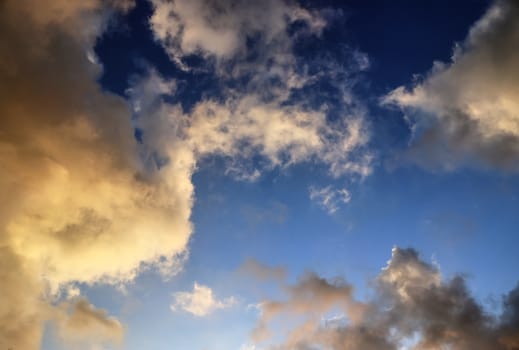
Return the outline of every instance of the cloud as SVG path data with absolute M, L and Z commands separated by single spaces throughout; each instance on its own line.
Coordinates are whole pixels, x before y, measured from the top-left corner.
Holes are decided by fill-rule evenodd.
M 215 297 L 211 288 L 197 283 L 195 281 L 192 292 L 177 292 L 173 294 L 173 302 L 170 307 L 174 311 L 182 310 L 192 314 L 195 316 L 202 317 L 206 316 L 219 309 L 223 309 L 228 308 L 236 304 L 236 300 L 234 297 L 230 297 L 220 300 Z
M 244 55 L 247 50 L 247 40 L 259 34 L 267 43 L 271 43 L 286 33 L 287 22 L 303 21 L 307 25 L 309 30 L 316 33 L 320 32 L 326 23 L 323 19 L 298 6 L 294 3 L 275 0 L 264 1 L 260 3 L 244 1 L 218 1 L 210 0 L 182 1 L 152 0 L 154 11 L 150 23 L 157 39 L 161 41 L 172 58 L 183 66 L 181 60 L 183 56 L 194 54 L 210 55 L 219 59 L 228 59 L 236 55 Z
M 419 164 L 432 168 L 452 169 L 463 165 L 478 164 L 513 171 L 518 171 L 519 147 L 519 70 L 516 63 L 519 59 L 519 9 L 517 1 L 497 0 L 488 10 L 484 16 L 472 26 L 465 41 L 455 46 L 452 61 L 448 63 L 435 62 L 432 70 L 423 80 L 415 84 L 411 88 L 399 87 L 383 98 L 384 103 L 398 105 L 408 114 L 413 131 L 409 156 Z
M 266 343 L 267 348 L 277 349 L 281 348 L 298 349 L 332 348 L 337 350 L 360 349 L 395 349 L 410 348 L 418 350 L 445 348 L 456 350 L 481 349 L 510 350 L 517 349 L 517 341 L 519 334 L 519 286 L 503 298 L 502 313 L 499 317 L 489 313 L 472 297 L 463 277 L 459 276 L 447 280 L 443 279 L 437 266 L 423 261 L 414 249 L 393 248 L 391 259 L 371 285 L 373 289 L 366 301 L 356 301 L 353 295 L 354 287 L 341 279 L 329 281 L 314 274 L 307 274 L 294 285 L 284 286 L 287 296 L 286 300 L 267 300 L 262 303 L 262 313 L 252 338 Z M 293 325 L 285 334 L 277 334 L 269 325 L 277 321 L 281 320 L 284 325 Z M 322 323 L 323 319 L 329 319 L 330 312 L 341 315 L 340 322 Z M 270 344 L 267 339 L 279 339 L 284 336 L 283 344 Z
M 310 189 L 310 199 L 316 202 L 325 210 L 330 214 L 334 214 L 338 210 L 340 205 L 348 204 L 351 199 L 350 194 L 346 188 L 339 189 L 335 189 L 331 186 L 327 186 L 322 188 L 317 188 L 312 186 Z
M 368 171 L 361 165 L 358 169 L 354 160 L 348 159 L 350 151 L 363 145 L 366 141 L 363 136 L 359 136 L 362 132 L 362 122 L 353 121 L 339 129 L 334 129 L 326 121 L 326 115 L 319 111 L 307 111 L 298 106 L 282 106 L 282 100 L 271 103 L 262 102 L 258 96 L 248 95 L 235 100 L 231 99 L 224 105 L 211 101 L 201 102 L 195 107 L 190 117 L 190 126 L 187 134 L 194 150 L 201 156 L 209 154 L 218 154 L 241 160 L 237 163 L 239 173 L 243 173 L 243 160 L 254 154 L 258 154 L 268 161 L 267 168 L 277 166 L 283 167 L 313 159 L 328 163 L 332 172 L 338 176 L 347 173 L 359 173 L 363 175 Z M 341 139 L 337 144 L 336 139 Z
M 0 150 L 0 190 L 2 197 L 0 208 L 0 254 L 3 298 L 0 302 L 0 348 L 39 349 L 44 321 L 54 319 L 54 300 L 71 282 L 94 283 L 101 282 L 116 285 L 130 281 L 144 268 L 155 266 L 166 275 L 178 271 L 191 231 L 190 217 L 193 191 L 191 182 L 192 164 L 177 157 L 170 162 L 172 168 L 164 167 L 161 171 L 149 169 L 140 156 L 140 149 L 146 147 L 135 142 L 130 112 L 125 100 L 100 90 L 96 82 L 102 67 L 91 62 L 87 56 L 115 6 L 127 7 L 128 3 L 109 1 L 56 1 L 46 4 L 30 0 L 8 0 L 1 3 L 0 20 L 0 112 L 2 116 Z
M 280 266 L 273 267 L 265 265 L 253 259 L 247 259 L 244 264 L 240 268 L 240 272 L 246 275 L 249 275 L 261 281 L 267 281 L 272 280 L 276 281 L 281 282 L 285 279 L 287 274 L 286 269 Z
M 152 72 L 128 92 L 132 97 L 136 117 L 135 125 L 143 131 L 142 138 L 145 144 L 140 150 L 150 167 L 158 167 L 166 174 L 168 167 L 162 169 L 160 163 L 170 165 L 170 161 L 178 159 L 179 166 L 184 167 L 188 177 L 205 158 L 217 156 L 225 161 L 225 173 L 243 181 L 255 181 L 265 172 L 275 168 L 283 170 L 295 164 L 306 162 L 314 162 L 326 165 L 332 177 L 350 176 L 365 177 L 371 173 L 372 154 L 366 149 L 369 137 L 362 112 L 356 111 L 340 120 L 330 122 L 325 111 L 320 108 L 316 110 L 288 100 L 289 91 L 286 87 L 267 100 L 255 91 L 238 93 L 223 90 L 225 100 L 208 98 L 198 102 L 189 110 L 184 110 L 180 104 L 167 102 L 161 89 L 173 83 Z M 337 190 L 337 200 L 344 201 L 346 194 L 344 190 Z
M 106 311 L 101 309 L 96 308 L 84 299 L 78 299 L 72 305 L 62 305 L 65 310 L 60 316 L 58 323 L 58 332 L 66 344 L 70 347 L 79 348 L 84 344 L 92 345 L 92 338 L 97 345 L 110 343 L 119 345 L 122 341 L 124 333 L 124 329 L 120 322 L 116 319 L 107 315 Z M 64 308 L 68 306 L 69 311 Z
M 294 52 L 294 45 L 301 39 L 315 40 L 328 22 L 319 12 L 307 10 L 292 2 L 274 0 L 258 3 L 243 1 L 168 1 L 156 0 L 150 23 L 156 37 L 175 62 L 187 69 L 195 68 L 182 61 L 183 57 L 195 54 L 205 58 L 206 68 L 218 78 L 219 92 L 214 98 L 210 93 L 187 110 L 177 106 L 164 107 L 163 113 L 169 113 L 168 120 L 176 120 L 174 128 L 178 128 L 198 159 L 217 154 L 228 160 L 226 172 L 238 179 L 252 181 L 258 179 L 264 169 L 281 168 L 305 161 L 319 161 L 329 166 L 330 174 L 335 177 L 346 175 L 368 176 L 371 172 L 372 155 L 366 149 L 369 138 L 368 126 L 365 121 L 365 110 L 353 96 L 350 88 L 355 83 L 354 73 L 365 68 L 358 67 L 359 56 L 366 62 L 366 56 L 353 50 L 344 50 L 341 57 L 333 58 L 316 56 L 311 67 L 300 62 Z M 338 81 L 325 93 L 319 94 L 317 84 L 323 82 Z M 260 155 L 263 161 L 258 165 L 246 160 Z M 332 122 L 329 116 L 332 112 L 341 116 Z M 338 63 L 339 59 L 354 63 L 348 66 Z M 294 23 L 299 23 L 298 29 L 289 30 Z
M 239 350 L 255 350 L 258 348 L 254 345 L 249 343 L 246 343 L 242 345 Z
M 229 35 L 229 44 L 221 53 L 202 37 L 212 25 L 206 17 L 195 19 L 189 17 L 201 3 L 155 2 L 155 17 L 165 5 L 169 26 L 184 15 L 182 32 L 167 32 L 178 37 L 170 45 L 183 56 L 200 49 L 208 61 L 220 57 L 214 73 L 222 82 L 221 97 L 205 97 L 186 110 L 179 104 L 168 103 L 164 96 L 176 93 L 176 81 L 164 79 L 152 69 L 142 79 L 134 79 L 126 100 L 102 90 L 97 83 L 102 67 L 94 57 L 94 44 L 106 27 L 112 12 L 129 10 L 133 2 L 120 0 L 54 1 L 46 5 L 34 0 L 6 0 L 0 6 L 0 112 L 2 119 L 0 126 L 0 191 L 3 197 L 0 206 L 0 275 L 5 286 L 0 304 L 0 348 L 38 349 L 45 321 L 58 322 L 58 303 L 68 289 L 72 298 L 77 295 L 74 285 L 103 283 L 118 286 L 131 282 L 142 270 L 155 268 L 166 278 L 178 273 L 189 253 L 188 243 L 192 233 L 191 213 L 194 197 L 193 174 L 205 157 L 219 156 L 226 160 L 226 172 L 240 179 L 254 180 L 265 171 L 275 168 L 282 169 L 297 163 L 312 161 L 324 163 L 332 176 L 367 176 L 371 171 L 371 154 L 365 150 L 369 137 L 362 107 L 354 103 L 347 81 L 338 88 L 340 120 L 330 121 L 327 113 L 333 108 L 328 101 L 312 105 L 293 95 L 332 75 L 352 76 L 354 72 L 323 61 L 318 73 L 310 73 L 298 64 L 292 51 L 294 38 L 288 35 L 289 23 L 305 23 L 299 35 L 318 35 L 324 24 L 320 16 L 285 2 L 271 1 L 267 12 L 245 13 L 245 2 L 222 4 L 223 17 L 215 17 L 215 25 Z M 240 55 L 244 47 L 245 32 L 258 34 L 257 59 L 249 62 Z M 242 89 L 233 89 L 230 83 L 249 75 Z M 226 301 L 213 300 L 213 307 L 224 306 Z M 141 134 L 138 141 L 133 134 L 136 127 Z M 261 158 L 259 162 L 246 161 L 253 156 Z M 214 12 L 215 2 L 207 9 Z M 66 326 L 64 332 L 74 331 Z
M 39 292 L 42 288 L 41 281 L 39 281 L 33 273 L 23 266 L 23 261 L 20 257 L 13 253 L 11 249 L 2 245 L 0 248 L 0 277 L 2 281 L 2 298 L 0 301 L 0 347 L 7 349 L 11 347 L 26 349 L 38 349 L 43 330 L 41 324 L 44 318 L 44 313 L 47 309 L 45 304 L 39 300 Z
M 84 58 L 84 43 L 69 35 L 65 27 L 46 24 L 42 27 L 30 21 L 23 31 L 30 31 L 31 36 L 25 36 L 14 22 L 24 13 L 8 1 L 6 7 L 13 13 L 5 13 L 3 36 L 14 50 L 5 53 L 7 58 L 16 55 L 17 60 L 1 71 L 4 82 L 0 107 L 3 112 L 1 154 L 4 170 L 0 183 L 6 194 L 3 201 L 2 238 L 11 250 L 39 268 L 53 290 L 71 280 L 86 282 L 103 279 L 109 282 L 132 279 L 141 262 L 154 260 L 162 256 L 182 252 L 190 232 L 188 220 L 192 193 L 170 188 L 159 176 L 152 178 L 141 168 L 126 103 L 118 97 L 100 92 L 95 81 L 99 69 Z M 154 239 L 139 243 L 143 231 L 154 233 Z M 112 246 L 117 246 L 119 250 L 118 258 L 114 260 Z M 33 41 L 39 43 L 36 47 L 30 45 Z M 160 253 L 164 246 L 168 251 Z

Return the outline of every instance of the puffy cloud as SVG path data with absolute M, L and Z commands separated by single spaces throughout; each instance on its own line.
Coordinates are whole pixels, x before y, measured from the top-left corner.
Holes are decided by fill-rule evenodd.
M 54 318 L 51 304 L 60 290 L 72 282 L 120 284 L 132 280 L 141 269 L 153 265 L 158 266 L 164 274 L 175 272 L 179 265 L 178 256 L 184 256 L 191 229 L 189 219 L 192 203 L 192 163 L 180 157 L 169 162 L 174 169 L 149 170 L 143 163 L 134 136 L 126 100 L 101 91 L 96 82 L 101 68 L 88 60 L 87 55 L 105 24 L 107 11 L 113 4 L 126 6 L 126 2 L 94 1 L 75 2 L 55 1 L 44 4 L 29 0 L 15 1 L 8 0 L 1 3 L 0 20 L 0 111 L 2 116 L 0 150 L 2 202 L 0 206 L 0 254 L 3 298 L 0 302 L 0 344 L 1 348 L 37 349 L 41 338 L 43 321 Z
M 262 314 L 253 335 L 256 340 L 265 340 L 270 335 L 277 337 L 280 333 L 269 334 L 269 325 L 280 319 L 286 324 L 294 325 L 286 334 L 283 344 L 266 346 L 273 349 L 302 349 L 329 348 L 340 350 L 357 349 L 413 349 L 420 350 L 444 348 L 455 350 L 482 349 L 510 350 L 516 349 L 519 332 L 519 318 L 518 287 L 503 298 L 502 316 L 492 316 L 472 297 L 462 276 L 456 276 L 449 280 L 443 280 L 437 266 L 424 262 L 414 249 L 393 248 L 391 259 L 372 284 L 373 289 L 366 301 L 356 301 L 353 295 L 353 286 L 342 280 L 329 281 L 310 273 L 294 285 L 286 286 L 287 299 L 279 301 L 267 300 L 262 303 Z M 327 314 L 339 311 L 341 315 L 340 322 L 323 322 Z
M 345 204 L 349 202 L 351 198 L 350 194 L 346 188 L 339 189 L 335 189 L 331 186 L 327 186 L 322 188 L 310 187 L 310 199 L 317 202 L 320 206 L 330 214 L 334 214 L 338 210 L 340 205 Z
M 413 130 L 413 137 L 410 155 L 415 161 L 429 167 L 441 166 L 447 170 L 476 161 L 485 165 L 516 171 L 519 157 L 519 70 L 516 62 L 519 61 L 519 8 L 517 1 L 507 0 L 497 0 L 480 20 L 474 24 L 464 42 L 456 46 L 450 64 L 436 62 L 432 70 L 424 80 L 417 83 L 411 88 L 399 87 L 386 95 L 383 102 L 400 106 L 408 113 Z
M 170 307 L 173 311 L 182 310 L 199 317 L 206 316 L 219 309 L 229 308 L 236 303 L 236 299 L 234 297 L 230 297 L 220 300 L 215 297 L 211 288 L 199 284 L 195 281 L 192 292 L 177 292 L 173 294 L 173 302 Z

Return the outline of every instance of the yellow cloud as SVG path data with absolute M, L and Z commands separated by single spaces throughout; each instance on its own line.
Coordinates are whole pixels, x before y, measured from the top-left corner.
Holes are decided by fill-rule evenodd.
M 170 162 L 173 168 L 151 174 L 143 167 L 134 137 L 126 102 L 120 98 L 100 91 L 96 82 L 99 67 L 89 61 L 86 55 L 103 26 L 101 12 L 110 2 L 95 1 L 75 2 L 64 1 L 52 2 L 47 6 L 28 0 L 9 0 L 1 4 L 0 23 L 0 112 L 2 119 L 0 126 L 0 188 L 3 196 L 0 211 L 0 253 L 3 297 L 0 301 L 0 348 L 38 349 L 44 320 L 54 318 L 52 309 L 48 303 L 58 291 L 72 281 L 88 283 L 101 282 L 119 284 L 133 279 L 140 269 L 153 264 L 166 274 L 178 271 L 181 256 L 185 253 L 191 230 L 190 216 L 193 190 L 191 179 L 193 159 L 178 157 Z M 76 30 L 83 24 L 86 32 Z

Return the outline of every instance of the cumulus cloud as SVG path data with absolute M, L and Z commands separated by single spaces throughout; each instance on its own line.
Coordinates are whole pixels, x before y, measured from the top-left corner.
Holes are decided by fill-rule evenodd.
M 310 199 L 316 202 L 325 210 L 330 214 L 334 214 L 338 210 L 340 206 L 346 204 L 351 200 L 351 196 L 348 190 L 344 188 L 338 189 L 333 188 L 332 186 L 328 186 L 321 188 L 313 187 L 313 185 L 310 189 Z
M 268 349 L 312 349 L 329 348 L 338 350 L 359 349 L 413 349 L 420 350 L 446 348 L 454 350 L 480 349 L 509 350 L 517 349 L 517 341 L 519 333 L 519 318 L 518 287 L 503 298 L 502 313 L 499 317 L 487 311 L 471 296 L 463 277 L 459 276 L 447 280 L 443 279 L 437 266 L 423 261 L 414 249 L 393 248 L 391 259 L 372 284 L 373 289 L 368 300 L 359 301 L 354 298 L 352 285 L 341 279 L 327 280 L 314 274 L 307 274 L 294 285 L 284 286 L 287 296 L 286 300 L 267 300 L 262 303 L 262 314 L 253 335 L 257 342 L 264 341 Z M 280 335 L 269 326 L 279 320 L 294 326 L 285 333 L 283 344 L 273 344 L 267 339 L 279 339 Z M 332 312 L 340 315 L 340 322 L 321 322 Z
M 224 309 L 233 306 L 236 302 L 236 298 L 230 297 L 220 300 L 215 297 L 211 288 L 207 286 L 202 285 L 195 282 L 193 288 L 192 292 L 177 292 L 173 294 L 173 302 L 170 307 L 174 311 L 182 310 L 192 314 L 195 316 L 201 317 L 206 316 L 219 309 Z
M 400 87 L 389 93 L 384 99 L 384 103 L 397 105 L 406 111 L 413 129 L 413 138 L 410 153 L 411 158 L 423 166 L 451 169 L 464 165 L 477 163 L 502 169 L 516 171 L 519 157 L 519 73 L 518 64 L 519 58 L 519 7 L 517 1 L 507 0 L 497 0 L 480 20 L 474 24 L 464 42 L 455 46 L 452 61 L 448 63 L 436 62 L 427 76 L 410 88 Z
M 189 219 L 192 203 L 191 164 L 172 161 L 175 171 L 149 171 L 139 155 L 140 146 L 136 143 L 126 102 L 118 97 L 101 91 L 96 82 L 101 67 L 89 61 L 87 55 L 106 23 L 107 13 L 117 7 L 127 8 L 130 3 L 119 1 L 55 1 L 45 4 L 30 0 L 7 0 L 0 4 L 0 112 L 2 116 L 0 150 L 0 187 L 2 194 L 0 221 L 0 254 L 3 298 L 0 302 L 0 348 L 37 349 L 41 338 L 43 322 L 54 318 L 51 303 L 62 289 L 72 282 L 120 284 L 132 280 L 141 269 L 153 265 L 158 266 L 165 275 L 179 268 L 177 256 L 184 255 L 191 230 Z

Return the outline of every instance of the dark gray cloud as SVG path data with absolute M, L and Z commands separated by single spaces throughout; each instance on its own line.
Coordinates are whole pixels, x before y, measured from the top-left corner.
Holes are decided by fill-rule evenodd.
M 414 349 L 418 350 L 435 349 L 468 350 L 509 350 L 518 349 L 519 331 L 519 286 L 503 298 L 502 315 L 496 316 L 495 310 L 488 311 L 473 297 L 463 277 L 459 275 L 447 280 L 443 279 L 437 266 L 423 261 L 414 249 L 394 248 L 387 265 L 373 282 L 371 297 L 364 301 L 357 301 L 353 296 L 354 287 L 341 279 L 330 281 L 313 274 L 306 275 L 298 283 L 286 287 L 287 298 L 283 300 L 267 300 L 262 303 L 262 313 L 258 325 L 253 334 L 258 341 L 281 335 L 268 325 L 281 321 L 294 326 L 284 333 L 284 341 L 280 344 L 268 346 L 273 349 L 317 349 L 328 348 L 336 350 L 375 349 Z M 323 322 L 331 312 L 342 312 L 344 318 L 343 322 Z

